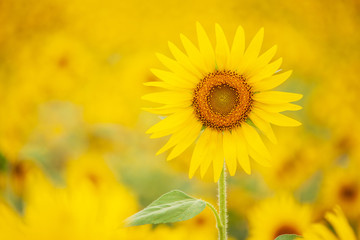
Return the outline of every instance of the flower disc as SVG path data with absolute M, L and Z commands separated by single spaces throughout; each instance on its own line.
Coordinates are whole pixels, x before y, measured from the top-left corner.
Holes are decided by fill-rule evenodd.
M 216 71 L 216 72 L 208 74 L 205 78 L 201 80 L 194 90 L 193 102 L 193 106 L 195 110 L 196 117 L 203 123 L 203 125 L 220 131 L 229 130 L 239 125 L 246 120 L 251 109 L 252 99 L 253 94 L 250 87 L 243 76 L 231 71 Z

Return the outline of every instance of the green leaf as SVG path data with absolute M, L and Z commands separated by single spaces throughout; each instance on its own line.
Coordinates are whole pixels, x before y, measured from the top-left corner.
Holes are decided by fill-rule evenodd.
M 152 224 L 169 223 L 187 220 L 193 218 L 204 210 L 206 206 L 206 202 L 202 200 L 193 198 L 189 196 L 183 192 L 178 190 L 173 190 L 163 195 L 148 206 L 146 208 L 130 217 L 125 221 L 127 226 L 137 226 L 147 224 Z
M 279 236 L 274 240 L 295 240 L 299 238 L 303 238 L 302 237 L 295 234 L 284 234 Z

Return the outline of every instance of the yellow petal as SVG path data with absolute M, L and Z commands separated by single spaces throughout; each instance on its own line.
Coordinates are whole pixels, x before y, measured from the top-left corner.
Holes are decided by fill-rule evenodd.
M 257 91 L 264 91 L 272 89 L 280 85 L 288 79 L 292 73 L 291 69 L 290 71 L 285 72 L 283 73 L 277 74 L 257 82 L 254 85 L 254 90 Z
M 189 57 L 189 59 L 193 65 L 194 65 L 200 70 L 204 71 L 204 73 L 208 73 L 208 70 L 203 58 L 203 57 L 200 52 L 189 39 L 185 36 L 181 34 L 180 37 L 186 52 Z
M 248 150 L 249 154 L 253 160 L 257 162 L 263 166 L 268 167 L 272 166 L 271 165 L 270 160 L 266 158 L 259 154 L 250 146 L 249 145 Z
M 214 52 L 213 47 L 205 31 L 199 22 L 196 23 L 199 47 L 200 51 L 203 56 L 204 62 L 206 63 L 207 69 L 210 73 L 211 72 L 215 70 L 215 56 Z
M 178 76 L 186 82 L 186 81 L 190 83 L 188 84 L 195 84 L 198 82 L 198 78 L 193 74 L 192 74 L 181 66 L 178 62 L 165 56 L 165 55 L 158 53 L 156 55 L 163 65 L 173 72 Z
M 224 166 L 224 161 L 223 142 L 223 136 L 222 132 L 216 132 L 215 150 L 215 153 L 213 157 L 213 168 L 214 178 L 214 182 L 217 182 L 219 179 Z
M 192 83 L 181 78 L 179 76 L 172 72 L 156 69 L 150 69 L 151 72 L 157 77 L 161 80 L 170 85 L 175 86 L 179 88 L 189 89 L 193 89 L 196 84 Z
M 202 178 L 204 177 L 210 165 L 214 160 L 214 158 L 216 154 L 217 135 L 218 135 L 217 131 L 211 130 L 209 142 L 207 146 L 207 153 L 204 160 L 201 164 L 200 169 L 200 174 Z
M 155 154 L 158 155 L 166 151 L 176 145 L 180 143 L 184 137 L 185 135 L 183 131 L 179 131 L 175 133 L 170 137 L 170 138 L 166 144 Z
M 228 169 L 231 176 L 234 176 L 236 172 L 237 166 L 236 157 L 237 159 L 236 144 L 236 139 L 231 132 L 227 131 L 224 131 L 223 140 L 223 145 L 225 160 L 227 165 L 227 169 Z
M 216 40 L 216 47 L 215 51 L 216 55 L 216 63 L 219 70 L 223 70 L 227 68 L 227 63 L 229 58 L 230 52 L 227 40 L 223 31 L 219 24 L 216 24 L 215 26 Z
M 253 112 L 250 113 L 249 117 L 251 120 L 260 131 L 264 133 L 264 134 L 272 143 L 276 144 L 277 142 L 277 140 L 270 124 L 262 119 Z
M 242 131 L 247 142 L 249 146 L 253 149 L 260 155 L 267 159 L 270 159 L 271 157 L 269 152 L 258 133 L 255 129 L 246 123 L 243 123 L 240 128 Z
M 184 108 L 187 108 L 188 104 L 180 104 L 178 105 L 166 105 L 161 107 L 151 108 L 142 108 L 142 110 L 152 113 L 160 115 L 167 115 L 172 114 L 179 111 L 184 110 Z
M 198 141 L 195 146 L 194 151 L 192 155 L 189 172 L 189 178 L 192 178 L 202 162 L 206 159 L 205 158 L 207 151 L 208 144 L 210 143 L 210 139 L 211 131 L 209 128 L 206 128 L 200 136 Z
M 193 119 L 192 123 L 190 123 L 190 126 L 188 132 L 182 140 L 176 145 L 167 158 L 168 161 L 173 159 L 178 156 L 188 148 L 196 139 L 199 136 L 202 126 L 196 119 Z
M 187 120 L 193 115 L 193 110 L 191 109 L 184 109 L 184 110 L 177 112 L 167 117 L 154 125 L 149 129 L 147 130 L 147 134 L 165 130 L 173 128 L 180 125 Z
M 237 159 L 240 165 L 247 174 L 251 174 L 251 169 L 249 157 L 247 144 L 242 132 L 241 130 L 240 132 L 240 128 L 232 130 L 232 134 L 234 135 L 236 142 L 235 142 L 237 150 Z
M 190 133 L 191 130 L 195 129 L 194 124 L 195 123 L 197 123 L 197 119 L 194 118 L 196 117 L 191 117 L 190 119 L 184 122 L 185 123 L 181 125 L 182 127 L 183 128 L 178 128 L 170 138 L 168 142 L 155 154 L 158 155 L 169 149 L 174 146 L 178 145 L 181 143 L 183 143 L 186 138 Z M 170 159 L 168 158 L 168 160 L 172 160 Z
M 303 236 L 304 237 L 300 239 L 315 240 L 339 240 L 329 229 L 322 224 L 318 223 L 314 223 L 302 234 Z M 296 238 L 296 240 L 299 240 L 299 238 Z
M 266 121 L 267 121 L 275 125 L 282 126 L 290 126 L 288 127 L 300 126 L 301 124 L 301 123 L 293 119 L 279 113 L 272 113 L 265 111 L 262 110 L 258 108 L 254 108 L 253 111 L 260 117 Z
M 254 94 L 253 96 L 253 100 L 266 104 L 281 104 L 296 101 L 300 100 L 302 98 L 302 94 L 292 93 L 276 91 L 265 91 L 267 92 L 262 92 Z
M 240 25 L 237 29 L 232 46 L 230 54 L 229 65 L 230 70 L 237 70 L 241 63 L 243 58 L 245 46 L 245 37 L 243 28 Z
M 198 69 L 191 63 L 190 59 L 171 42 L 168 42 L 168 45 L 171 52 L 176 60 L 186 69 L 200 79 L 203 78 L 203 74 L 205 71 L 205 69 Z
M 262 80 L 267 78 L 273 75 L 278 70 L 282 63 L 282 58 L 280 58 L 275 61 L 267 65 L 254 75 L 252 76 L 247 76 L 248 78 L 248 82 L 251 83 L 255 83 Z
M 242 68 L 239 69 L 240 72 L 244 71 L 248 65 L 251 65 L 255 61 L 258 56 L 260 52 L 263 40 L 264 34 L 264 28 L 261 28 L 254 37 L 250 43 L 244 54 L 244 63 L 242 67 Z
M 258 102 L 258 103 L 254 104 L 257 105 L 255 106 L 269 112 L 275 112 L 292 111 L 296 111 L 302 109 L 302 107 L 301 106 L 290 103 L 276 104 L 266 104 Z
M 312 224 L 310 230 L 305 232 L 304 234 L 304 238 L 306 239 L 325 240 L 339 240 L 333 233 L 332 231 L 322 224 L 318 223 L 314 223 L 316 224 Z
M 346 217 L 340 207 L 337 205 L 334 209 L 334 213 L 331 212 L 327 213 L 325 217 L 328 222 L 331 223 L 332 226 L 335 230 L 340 239 L 352 240 L 356 240 L 356 237 L 354 232 L 347 220 Z
M 164 91 L 162 92 L 158 92 L 146 94 L 147 95 L 142 96 L 142 99 L 145 100 L 157 103 L 168 104 L 177 104 L 188 103 L 188 106 L 190 106 L 192 101 L 193 96 L 192 92 L 188 91 L 179 92 L 171 91 Z
M 153 81 L 151 82 L 145 82 L 144 84 L 145 86 L 156 87 L 163 88 L 168 90 L 172 90 L 174 91 L 179 90 L 179 88 L 175 86 L 173 86 L 167 83 L 159 81 Z
M 192 123 L 194 117 L 189 117 L 187 120 L 180 124 L 174 127 L 166 129 L 159 131 L 154 132 L 150 137 L 150 138 L 155 139 L 153 138 L 158 138 L 163 137 L 168 135 L 173 134 L 179 131 L 182 131 L 185 127 L 186 129 L 188 125 Z
M 258 58 L 257 58 L 253 64 L 249 66 L 246 70 L 243 71 L 248 72 L 247 75 L 252 76 L 256 74 L 257 73 L 269 63 L 274 56 L 277 50 L 277 46 L 275 45 L 264 53 Z

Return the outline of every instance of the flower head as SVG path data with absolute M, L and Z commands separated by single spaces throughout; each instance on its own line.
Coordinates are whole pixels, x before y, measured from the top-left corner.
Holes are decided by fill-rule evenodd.
M 258 32 L 245 50 L 244 30 L 239 26 L 236 32 L 231 49 L 219 24 L 215 24 L 216 44 L 214 49 L 206 33 L 201 25 L 197 22 L 198 48 L 182 34 L 181 38 L 186 54 L 180 50 L 173 44 L 169 42 L 169 48 L 175 59 L 169 58 L 161 54 L 157 55 L 159 59 L 170 71 L 152 69 L 152 71 L 161 81 L 147 82 L 147 86 L 161 87 L 164 91 L 149 94 L 142 97 L 146 100 L 162 104 L 164 106 L 147 109 L 154 113 L 168 116 L 148 130 L 154 138 L 172 135 L 166 145 L 159 150 L 159 154 L 173 147 L 167 159 L 170 160 L 178 156 L 194 142 L 197 141 L 191 160 L 189 175 L 191 178 L 199 168 L 203 177 L 212 163 L 214 174 L 214 180 L 217 181 L 223 168 L 225 159 L 230 175 L 234 175 L 237 168 L 237 162 L 249 175 L 251 171 L 249 156 L 263 165 L 269 165 L 270 155 L 259 134 L 258 130 L 266 135 L 272 142 L 276 142 L 270 123 L 282 126 L 299 126 L 299 122 L 279 113 L 289 110 L 298 110 L 302 108 L 289 102 L 301 99 L 301 94 L 273 91 L 269 91 L 282 83 L 290 76 L 291 72 L 277 73 L 282 61 L 282 58 L 269 63 L 275 54 L 277 47 L 275 46 L 259 56 L 263 39 L 263 28 Z
M 262 201 L 249 211 L 248 215 L 249 221 L 249 235 L 248 240 L 272 240 L 283 234 L 293 234 L 300 235 L 310 227 L 312 222 L 312 217 L 310 205 L 304 205 L 299 203 L 290 195 L 284 193 L 273 198 L 266 199 Z
M 320 240 L 324 239 L 339 240 L 357 240 L 354 232 L 347 220 L 342 210 L 339 206 L 335 206 L 332 212 L 327 212 L 325 216 L 326 219 L 330 224 L 334 232 L 329 229 L 325 224 L 318 223 L 314 224 L 306 231 L 301 239 L 308 240 Z M 335 236 L 334 231 L 336 234 Z

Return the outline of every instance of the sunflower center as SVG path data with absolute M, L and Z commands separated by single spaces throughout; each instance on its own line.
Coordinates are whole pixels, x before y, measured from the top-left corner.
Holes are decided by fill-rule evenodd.
M 294 226 L 288 225 L 284 225 L 280 227 L 275 231 L 273 238 L 274 236 L 274 239 L 281 235 L 286 234 L 292 234 L 301 235 L 301 232 L 297 230 Z
M 208 96 L 207 101 L 210 108 L 216 113 L 220 114 L 224 116 L 228 115 L 236 106 L 238 103 L 238 93 L 236 89 L 226 84 L 222 84 L 222 85 L 215 86 L 210 90 L 210 94 Z
M 248 85 L 244 76 L 231 71 L 217 71 L 212 73 L 211 73 L 204 77 L 195 88 L 193 98 L 193 105 L 195 113 L 199 121 L 201 121 L 204 126 L 213 128 L 219 131 L 229 130 L 240 125 L 248 118 L 248 114 L 250 113 L 253 100 L 252 99 L 253 92 L 251 91 L 251 87 Z

